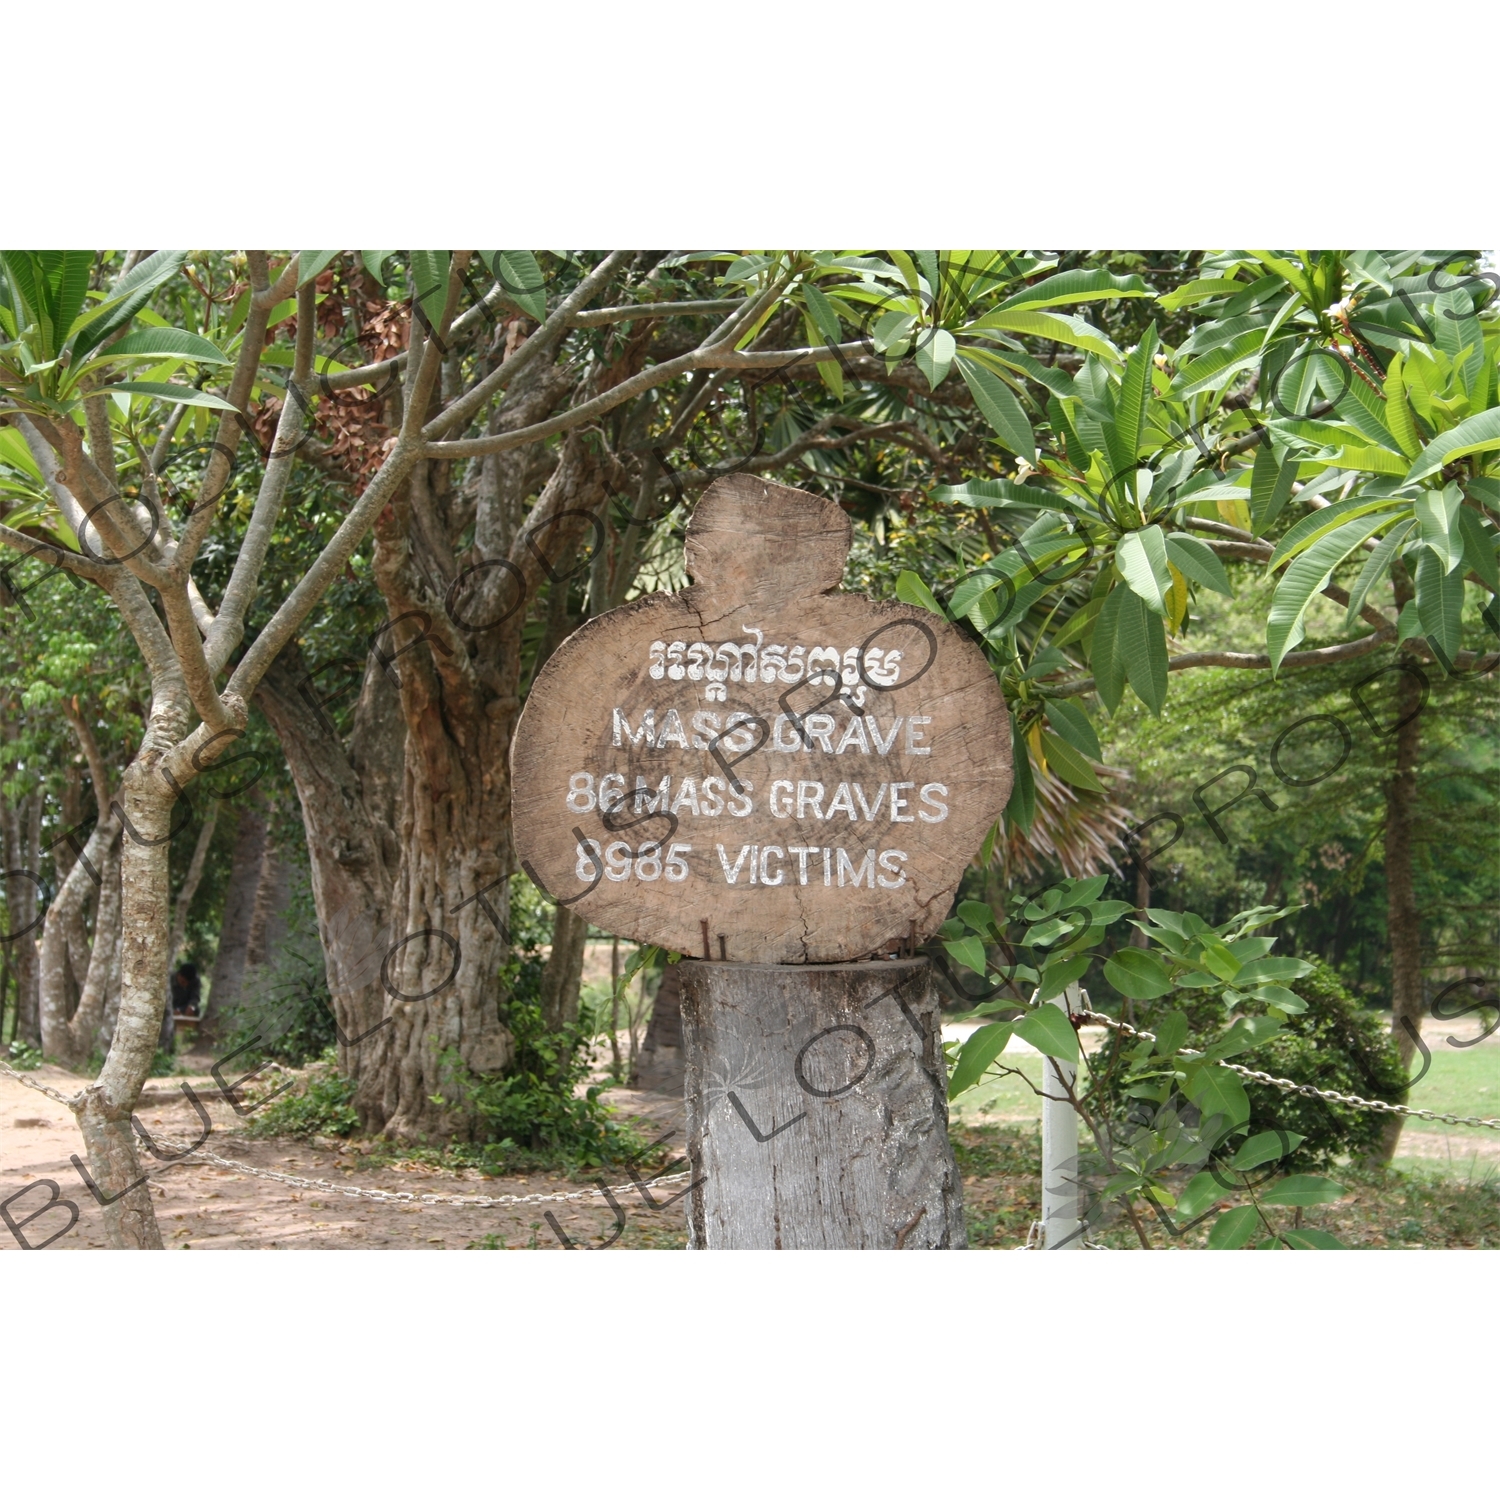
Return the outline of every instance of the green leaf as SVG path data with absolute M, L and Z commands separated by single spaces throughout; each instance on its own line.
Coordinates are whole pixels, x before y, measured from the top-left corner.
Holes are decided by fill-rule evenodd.
M 1118 442 L 1126 466 L 1136 461 L 1139 452 L 1146 418 L 1147 407 L 1152 391 L 1152 374 L 1158 343 L 1157 329 L 1154 320 L 1135 350 L 1128 356 L 1116 405 L 1115 428 Z
M 1272 1130 L 1261 1132 L 1247 1139 L 1238 1149 L 1229 1164 L 1234 1170 L 1247 1171 L 1271 1161 L 1279 1160 L 1300 1145 L 1306 1138 L 1296 1133 Z
M 1020 715 L 1011 714 L 1013 783 L 1011 797 L 1004 810 L 1007 827 L 1025 834 L 1029 832 L 1035 813 L 1035 785 L 1027 738 L 1020 728 Z
M 1426 446 L 1406 476 L 1406 483 L 1413 483 L 1426 477 L 1458 458 L 1474 453 L 1500 448 L 1500 407 L 1494 407 L 1467 418 Z
M 987 959 L 984 942 L 979 938 L 972 935 L 958 940 L 945 942 L 944 947 L 956 962 L 976 973 L 982 975 L 987 971 Z
M 1238 1016 L 1233 1024 L 1202 1056 L 1209 1062 L 1222 1062 L 1227 1058 L 1237 1058 L 1243 1052 L 1249 1052 L 1277 1035 L 1282 1030 L 1276 1016 Z
M 1218 1119 L 1225 1134 L 1248 1121 L 1250 1112 L 1249 1099 L 1237 1076 L 1225 1068 L 1213 1063 L 1194 1070 L 1187 1087 L 1188 1096 L 1198 1107 L 1206 1120 Z
M 204 363 L 229 364 L 234 362 L 207 339 L 188 331 L 174 328 L 145 328 L 128 334 L 109 347 L 105 357 L 109 359 L 132 357 L 182 358 Z
M 1226 1211 L 1215 1222 L 1207 1240 L 1208 1248 L 1218 1250 L 1235 1250 L 1243 1248 L 1256 1232 L 1260 1222 L 1259 1215 L 1253 1206 L 1243 1206 Z
M 801 288 L 807 307 L 821 336 L 827 342 L 837 346 L 842 340 L 842 329 L 838 314 L 829 298 L 812 283 L 806 282 Z
M 1131 590 L 1115 589 L 1121 598 L 1114 650 L 1124 658 L 1125 669 L 1132 688 L 1153 713 L 1159 715 L 1167 694 L 1167 655 L 1164 620 L 1156 614 Z
M 1368 498 L 1356 497 L 1310 511 L 1299 519 L 1277 543 L 1266 567 L 1271 571 L 1353 520 L 1375 512 L 1407 508 L 1410 502 L 1397 497 L 1378 496 Z M 1308 496 L 1306 486 L 1302 497 Z
M 1173 385 L 1173 396 L 1181 399 L 1227 384 L 1238 370 L 1254 362 L 1260 354 L 1264 339 L 1264 328 L 1254 327 L 1239 334 L 1230 340 L 1192 360 L 1179 373 Z
M 508 296 L 539 323 L 545 321 L 546 309 L 545 278 L 534 254 L 528 250 L 505 250 L 490 253 L 489 262 L 492 272 Z
M 432 328 L 436 329 L 440 323 L 446 304 L 451 255 L 449 251 L 427 250 L 412 250 L 411 255 L 411 268 L 415 299 Z
M 1155 1025 L 1156 1040 L 1153 1045 L 1153 1050 L 1156 1055 L 1166 1057 L 1180 1050 L 1187 1040 L 1189 1032 L 1188 1016 L 1181 1012 L 1171 1012 Z M 1145 951 L 1143 950 L 1124 950 L 1128 951 Z
M 961 901 L 957 909 L 957 916 L 970 927 L 981 932 L 988 931 L 994 924 L 994 916 L 992 908 L 988 904 L 970 900 Z
M 388 278 L 385 272 L 386 262 L 398 252 L 392 250 L 362 250 L 360 254 L 363 266 L 370 276 L 384 288 L 388 285 Z
M 1183 307 L 1222 296 L 1232 296 L 1247 289 L 1247 283 L 1224 278 L 1203 278 L 1188 283 L 1159 298 L 1164 311 L 1175 312 Z
M 996 1023 L 980 1028 L 971 1035 L 961 1050 L 948 1087 L 948 1097 L 951 1101 L 978 1083 L 1009 1042 L 1013 1029 L 1011 1023 Z
M 1226 1190 L 1211 1173 L 1204 1171 L 1194 1175 L 1185 1186 L 1177 1199 L 1176 1212 L 1182 1221 L 1194 1219 L 1211 1208 L 1226 1195 Z
M 1122 699 L 1126 678 L 1126 664 L 1118 642 L 1118 628 L 1123 601 L 1129 599 L 1140 605 L 1128 587 L 1115 586 L 1105 598 L 1096 618 L 1090 646 L 1090 662 L 1100 700 L 1112 715 L 1117 710 Z
M 919 575 L 910 570 L 903 570 L 898 577 L 895 591 L 897 598 L 904 602 L 931 612 L 946 620 L 946 614 Z
M 1043 1004 L 1013 1023 L 1015 1034 L 1046 1055 L 1066 1062 L 1077 1063 L 1079 1056 L 1077 1036 L 1071 1023 L 1060 1007 L 1050 1004 Z
M 1056 497 L 1040 489 L 1004 479 L 972 479 L 959 486 L 935 486 L 930 492 L 931 499 L 937 502 L 963 504 L 973 508 L 1016 507 L 1035 508 L 1053 505 Z
M 1400 520 L 1380 541 L 1367 559 L 1356 582 L 1350 590 L 1350 602 L 1346 611 L 1345 629 L 1352 628 L 1360 616 L 1360 612 L 1370 591 L 1378 581 L 1388 573 L 1392 562 L 1406 538 L 1416 523 L 1413 519 Z
M 1148 950 L 1128 947 L 1117 951 L 1105 964 L 1105 977 L 1116 990 L 1131 999 L 1146 1000 L 1158 998 L 1171 992 L 1173 987 L 1165 965 L 1159 957 Z
M 1062 994 L 1067 987 L 1083 977 L 1093 960 L 1093 955 L 1087 953 L 1064 959 L 1052 958 L 1043 969 L 1036 997 L 1039 1001 L 1048 1001 Z
M 1495 533 L 1489 530 L 1480 514 L 1466 507 L 1459 511 L 1458 519 L 1463 539 L 1463 555 L 1466 566 L 1473 571 L 1495 592 L 1500 592 L 1500 571 L 1497 567 L 1495 548 Z
M 1268 956 L 1248 961 L 1231 976 L 1239 987 L 1244 988 L 1268 981 L 1289 982 L 1304 977 L 1313 972 L 1313 965 L 1307 961 L 1290 956 Z
M 1116 554 L 1116 563 L 1131 589 L 1157 614 L 1165 615 L 1167 597 L 1173 586 L 1168 564 L 1165 538 L 1159 526 L 1151 525 L 1141 530 L 1129 532 L 1120 539 Z
M 1305 1013 L 1308 1008 L 1307 1003 L 1292 991 L 1278 984 L 1258 985 L 1253 992 L 1253 998 L 1288 1015 Z
M 1304 1174 L 1296 1174 L 1280 1180 L 1261 1196 L 1261 1202 L 1268 1206 L 1305 1207 L 1335 1202 L 1344 1195 L 1345 1189 L 1334 1181 L 1320 1176 Z
M 1419 523 L 1422 541 L 1443 563 L 1445 572 L 1452 572 L 1463 559 L 1463 537 L 1457 523 L 1458 514 L 1462 506 L 1462 496 L 1457 484 L 1449 484 L 1441 491 L 1425 490 L 1415 499 L 1415 512 Z
M 959 357 L 959 369 L 979 409 L 1006 448 L 1034 465 L 1036 460 L 1036 446 L 1034 433 L 1026 414 L 1007 385 L 997 376 L 968 358 Z
M 945 329 L 938 329 L 922 342 L 913 355 L 914 361 L 928 382 L 929 389 L 935 391 L 947 376 L 956 352 L 956 343 L 952 334 Z
M 1382 512 L 1352 520 L 1323 536 L 1292 562 L 1278 582 L 1267 624 L 1267 645 L 1274 674 L 1288 653 L 1303 637 L 1303 619 L 1309 604 L 1325 585 L 1333 569 L 1372 534 L 1391 519 L 1390 513 Z
M 1084 710 L 1070 701 L 1049 698 L 1045 705 L 1046 716 L 1055 733 L 1084 755 L 1095 761 L 1102 761 L 1102 751 L 1097 735 Z
M 1461 571 L 1447 572 L 1438 557 L 1429 549 L 1423 548 L 1416 559 L 1416 608 L 1422 631 L 1446 670 L 1450 670 L 1462 644 L 1463 575 Z
M 1042 750 L 1051 769 L 1064 781 L 1077 788 L 1103 795 L 1104 789 L 1085 757 L 1071 745 L 1045 729 L 1041 735 Z
M 111 297 L 80 319 L 81 326 L 72 343 L 74 362 L 78 362 L 116 332 L 125 327 L 148 302 L 156 289 L 177 274 L 187 258 L 187 251 L 156 251 L 120 281 Z
M 1106 271 L 1078 269 L 1062 272 L 1046 278 L 1018 292 L 1000 304 L 1001 309 L 1024 307 L 1037 308 L 1063 305 L 1104 298 L 1148 297 L 1154 294 L 1138 275 L 1116 276 Z
M 1347 1248 L 1336 1237 L 1324 1230 L 1308 1227 L 1283 1231 L 1283 1238 L 1294 1249 L 1315 1250 L 1337 1250 Z
M 1048 339 L 1093 353 L 1111 361 L 1118 361 L 1118 350 L 1095 328 L 1082 318 L 1069 314 L 1060 314 L 1028 308 L 998 309 L 970 324 L 963 332 L 974 334 L 995 330 Z
M 342 252 L 337 250 L 331 251 L 299 251 L 298 288 L 305 286 L 314 280 Z
M 1187 578 L 1222 594 L 1232 597 L 1232 590 L 1222 562 L 1206 543 L 1186 533 L 1171 533 L 1166 538 L 1167 556 Z
M 110 384 L 102 389 L 105 394 L 114 395 L 123 393 L 148 397 L 191 406 L 198 406 L 230 411 L 237 410 L 231 404 L 217 395 L 188 386 L 167 382 L 161 383 L 126 381 Z

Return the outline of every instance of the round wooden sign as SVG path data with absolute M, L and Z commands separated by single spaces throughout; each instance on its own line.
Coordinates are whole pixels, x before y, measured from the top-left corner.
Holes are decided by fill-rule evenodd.
M 824 963 L 861 958 L 898 940 L 921 941 L 941 925 L 963 871 L 1006 804 L 1012 780 L 1009 718 L 997 681 L 975 644 L 929 611 L 837 591 L 851 539 L 850 519 L 830 500 L 744 475 L 718 480 L 704 493 L 688 525 L 686 551 L 692 586 L 675 595 L 650 595 L 587 622 L 552 655 L 531 690 L 511 746 L 514 834 L 523 868 L 544 891 L 608 931 L 699 957 L 743 962 Z

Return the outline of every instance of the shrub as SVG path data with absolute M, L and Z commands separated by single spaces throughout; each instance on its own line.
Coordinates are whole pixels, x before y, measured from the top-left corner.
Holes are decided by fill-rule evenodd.
M 1361 1008 L 1329 965 L 1313 959 L 1313 972 L 1288 984 L 1308 1004 L 1306 1012 L 1289 1016 L 1280 1033 L 1235 1060 L 1251 1068 L 1323 1089 L 1391 1102 L 1404 1102 L 1408 1080 L 1380 1015 Z M 1327 1163 L 1342 1155 L 1367 1156 L 1378 1148 L 1386 1116 L 1284 1091 L 1269 1085 L 1243 1080 L 1251 1105 L 1249 1134 L 1280 1128 L 1306 1137 L 1297 1151 L 1298 1167 Z M 1137 1024 L 1146 1029 L 1171 1010 L 1183 1010 L 1189 1021 L 1189 1046 L 1203 1046 L 1224 1028 L 1223 1008 L 1212 996 L 1194 1000 L 1192 991 L 1183 990 L 1148 1006 L 1136 1001 Z M 1107 1101 L 1110 1114 L 1126 1115 L 1130 1102 L 1111 1088 L 1112 1064 L 1122 1050 L 1122 1039 L 1113 1032 L 1097 1057 L 1096 1099 Z
M 479 1120 L 478 1136 L 487 1166 L 505 1161 L 541 1165 L 562 1159 L 578 1167 L 599 1165 L 635 1150 L 641 1144 L 632 1132 L 614 1123 L 601 1097 L 602 1084 L 583 1086 L 590 1070 L 589 1042 L 594 1023 L 592 1016 L 554 1033 L 544 1028 L 540 1004 L 531 996 L 513 989 L 509 1002 L 501 1007 L 501 1020 L 510 1030 L 517 1050 L 511 1072 L 501 1076 L 468 1074 L 456 1053 L 443 1054 L 448 1092 Z
M 252 1116 L 247 1129 L 251 1136 L 316 1136 L 348 1137 L 357 1131 L 360 1122 L 351 1102 L 355 1089 L 355 1082 L 338 1074 L 335 1049 L 330 1048 L 287 1092 L 279 1094 Z M 267 1089 L 272 1092 L 281 1085 L 266 1083 Z

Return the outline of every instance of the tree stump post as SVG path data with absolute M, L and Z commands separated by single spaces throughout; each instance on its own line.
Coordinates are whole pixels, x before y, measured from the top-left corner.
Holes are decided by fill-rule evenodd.
M 690 1249 L 868 1249 L 965 1248 L 961 1182 L 949 1140 L 939 1002 L 927 959 L 794 966 L 685 960 L 681 966 L 689 1161 L 696 1186 L 689 1198 Z

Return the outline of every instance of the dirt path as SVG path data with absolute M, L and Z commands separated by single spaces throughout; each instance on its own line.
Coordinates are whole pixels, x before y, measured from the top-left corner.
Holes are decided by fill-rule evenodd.
M 563 1233 L 578 1243 L 599 1245 L 618 1228 L 617 1216 L 602 1199 L 492 1207 L 392 1204 L 271 1181 L 201 1159 L 206 1153 L 254 1167 L 325 1181 L 334 1186 L 492 1197 L 585 1191 L 595 1183 L 548 1174 L 496 1178 L 423 1166 L 370 1168 L 357 1150 L 332 1141 L 248 1140 L 210 1078 L 152 1079 L 136 1117 L 156 1137 L 192 1142 L 201 1134 L 201 1123 L 180 1089 L 185 1081 L 204 1099 L 214 1130 L 197 1155 L 179 1166 L 161 1167 L 149 1158 L 158 1224 L 168 1247 L 190 1249 L 370 1249 L 563 1248 L 544 1215 L 550 1209 Z M 77 1126 L 66 1107 L 0 1074 L 0 1198 L 26 1238 L 37 1245 L 68 1224 L 67 1200 L 78 1206 L 78 1222 L 51 1245 L 55 1249 L 86 1249 L 104 1246 L 102 1212 L 69 1159 L 83 1150 Z M 685 1243 L 684 1203 L 653 1211 L 622 1171 L 607 1180 L 627 1185 L 616 1196 L 626 1222 L 614 1244 L 619 1248 L 676 1247 Z M 673 1128 L 682 1141 L 682 1101 L 619 1089 L 607 1097 L 654 1139 Z M 29 1075 L 68 1094 L 79 1088 L 78 1078 L 49 1065 Z M 46 1179 L 59 1185 L 58 1205 L 27 1224 L 27 1215 L 48 1205 L 51 1189 L 37 1185 L 18 1199 L 12 1196 Z M 0 1250 L 20 1250 L 15 1234 L 0 1221 Z M 658 1202 L 683 1188 L 684 1181 L 655 1191 Z

